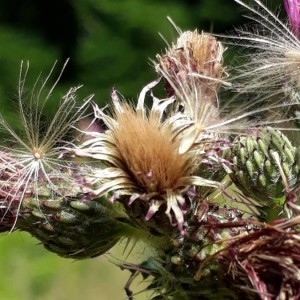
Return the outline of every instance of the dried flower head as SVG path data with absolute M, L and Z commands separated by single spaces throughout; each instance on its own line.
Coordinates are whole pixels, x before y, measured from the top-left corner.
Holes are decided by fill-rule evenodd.
M 183 103 L 189 101 L 188 97 L 198 89 L 200 89 L 199 96 L 205 97 L 204 101 L 211 103 L 217 107 L 217 95 L 216 93 L 220 83 L 225 83 L 222 79 L 225 72 L 222 64 L 223 60 L 223 55 L 224 49 L 221 43 L 216 40 L 216 38 L 208 34 L 202 33 L 200 34 L 197 30 L 193 31 L 188 31 L 182 32 L 177 26 L 176 28 L 179 34 L 177 41 L 170 46 L 163 55 L 157 55 L 158 64 L 156 64 L 156 69 L 158 73 L 162 74 L 166 82 L 166 90 L 172 95 L 177 94 Z M 192 117 L 196 110 L 189 106 L 185 108 L 188 109 Z
M 217 92 L 221 83 L 225 83 L 222 79 L 225 73 L 222 65 L 224 48 L 212 35 L 201 33 L 200 35 L 197 30 L 182 32 L 179 28 L 174 25 L 179 34 L 177 41 L 170 46 L 163 55 L 157 55 L 157 62 L 154 67 L 158 73 L 163 76 L 168 96 L 176 95 L 175 112 L 179 110 L 184 112 L 180 119 L 183 129 L 187 129 L 190 131 L 185 133 L 186 137 L 181 146 L 180 153 L 187 150 L 201 134 L 201 139 L 206 139 L 205 130 L 207 126 L 220 121 L 219 112 L 219 106 Z
M 94 176 L 93 182 L 98 184 L 98 188 L 93 192 L 100 196 L 109 192 L 113 193 L 113 199 L 119 199 L 131 214 L 136 214 L 135 219 L 142 218 L 143 226 L 154 227 L 153 230 L 164 233 L 170 224 L 177 225 L 181 233 L 184 234 L 184 216 L 194 204 L 190 203 L 195 193 L 189 193 L 189 187 L 196 185 L 204 185 L 216 187 L 221 187 L 221 184 L 195 176 L 194 174 L 199 162 L 199 158 L 188 151 L 184 153 L 179 153 L 179 149 L 181 136 L 177 134 L 174 124 L 170 118 L 163 119 L 163 113 L 168 105 L 172 104 L 175 99 L 161 100 L 155 99 L 152 108 L 148 111 L 144 104 L 144 97 L 146 92 L 158 83 L 154 82 L 144 88 L 139 98 L 136 109 L 123 100 L 121 101 L 114 90 L 112 96 L 113 100 L 111 110 L 111 115 L 108 115 L 94 104 L 96 118 L 101 119 L 107 127 L 107 131 L 103 133 L 94 132 L 94 139 L 85 142 L 75 150 L 75 154 L 100 160 L 105 165 Z M 160 218 L 160 223 L 155 225 L 151 224 L 152 218 Z M 165 216 L 171 221 L 166 223 Z
M 20 133 L 14 129 L 13 125 L 7 122 L 5 116 L 0 115 L 0 124 L 2 132 L 7 136 L 7 146 L 0 145 L 0 176 L 1 187 L 0 192 L 2 207 L 6 210 L 3 219 L 15 203 L 14 207 L 15 223 L 17 220 L 17 216 L 24 197 L 28 194 L 38 197 L 39 190 L 45 185 L 54 193 L 59 194 L 59 190 L 56 185 L 55 181 L 60 180 L 66 184 L 73 180 L 71 174 L 72 171 L 71 164 L 62 159 L 63 154 L 62 147 L 64 143 L 64 138 L 70 131 L 76 122 L 83 117 L 87 107 L 88 100 L 80 107 L 76 109 L 76 92 L 79 87 L 71 88 L 62 99 L 59 107 L 54 117 L 47 124 L 43 119 L 43 111 L 45 104 L 51 97 L 53 91 L 59 81 L 66 64 L 51 88 L 45 92 L 45 86 L 51 75 L 54 69 L 55 64 L 49 74 L 43 82 L 38 80 L 28 96 L 25 92 L 25 83 L 28 70 L 29 64 L 24 69 L 23 62 L 21 65 L 18 92 L 18 111 L 22 129 Z M 69 172 L 60 172 L 66 168 Z
M 183 153 L 191 148 L 197 148 L 200 152 L 204 152 L 208 153 L 216 148 L 220 148 L 220 140 L 223 148 L 226 145 L 230 135 L 234 134 L 245 135 L 253 128 L 264 126 L 276 126 L 285 122 L 286 118 L 282 117 L 278 118 L 278 106 L 282 107 L 283 103 L 270 105 L 265 103 L 263 97 L 246 103 L 237 103 L 235 99 L 225 102 L 219 98 L 219 90 L 221 86 L 231 86 L 231 79 L 225 71 L 223 64 L 223 58 L 224 48 L 220 42 L 214 37 L 208 34 L 192 31 L 182 32 L 179 28 L 174 25 L 179 34 L 177 41 L 168 47 L 164 54 L 157 56 L 157 61 L 155 64 L 155 70 L 164 78 L 167 95 L 176 97 L 174 103 L 168 111 L 168 116 L 173 116 L 177 125 L 178 130 L 182 133 L 182 140 L 180 146 L 180 153 Z M 267 111 L 269 115 L 267 119 L 261 119 L 259 115 Z

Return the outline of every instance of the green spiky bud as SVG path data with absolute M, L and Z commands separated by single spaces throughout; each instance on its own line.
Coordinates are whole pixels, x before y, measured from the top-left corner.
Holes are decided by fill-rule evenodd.
M 10 170 L 2 172 L 2 178 L 6 188 L 0 191 L 0 199 L 1 203 L 0 216 L 3 221 L 0 227 L 1 232 L 16 230 L 26 231 L 42 242 L 46 249 L 64 257 L 80 259 L 98 256 L 108 251 L 123 237 L 129 238 L 136 234 L 136 229 L 130 223 L 120 204 L 109 202 L 104 196 L 100 198 L 92 194 L 85 180 L 85 169 L 74 164 L 70 164 L 70 169 L 61 168 L 59 176 L 55 173 L 49 173 L 47 178 L 40 176 L 39 181 L 22 186 L 8 173 Z M 63 181 L 68 176 L 69 181 Z
M 287 192 L 295 189 L 299 181 L 299 158 L 298 150 L 293 146 L 288 138 L 280 131 L 268 127 L 247 136 L 239 136 L 234 139 L 230 158 L 232 162 L 230 177 L 235 184 L 245 196 L 250 197 L 256 200 L 264 206 L 271 207 L 278 204 L 282 207 Z
M 21 230 L 26 231 L 41 241 L 46 249 L 59 255 L 65 257 L 80 259 L 93 257 L 101 255 L 108 251 L 119 241 L 122 236 L 127 236 L 131 228 L 126 219 L 118 216 L 115 209 L 112 204 L 105 199 L 84 200 L 56 198 L 57 199 L 25 198 L 22 204 L 22 211 L 17 221 L 16 227 Z

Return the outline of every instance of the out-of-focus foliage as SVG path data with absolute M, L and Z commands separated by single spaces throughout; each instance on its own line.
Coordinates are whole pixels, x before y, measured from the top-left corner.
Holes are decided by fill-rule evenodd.
M 109 92 L 113 85 L 125 95 L 131 97 L 135 97 L 142 86 L 155 75 L 149 63 L 149 58 L 154 58 L 156 52 L 165 47 L 165 43 L 158 34 L 159 32 L 169 41 L 175 40 L 176 32 L 167 19 L 168 15 L 183 29 L 192 29 L 197 28 L 201 30 L 219 32 L 228 30 L 240 20 L 239 12 L 235 3 L 230 0 L 182 1 L 136 0 L 113 1 L 107 0 L 83 0 L 73 1 L 59 0 L 49 1 L 27 0 L 15 0 L 13 5 L 10 0 L 3 0 L 0 4 L 0 60 L 1 64 L 0 73 L 0 87 L 1 103 L 10 100 L 9 92 L 14 93 L 20 61 L 29 59 L 31 63 L 31 74 L 37 74 L 42 70 L 47 71 L 56 59 L 61 62 L 69 56 L 71 60 L 64 76 L 64 83 L 69 84 L 83 83 L 86 87 L 85 93 L 96 93 L 96 101 L 105 101 L 109 99 Z
M 125 299 L 125 293 L 123 288 L 129 276 L 129 272 L 122 272 L 115 266 L 109 262 L 109 256 L 98 257 L 92 260 L 75 261 L 63 259 L 53 254 L 48 253 L 43 247 L 37 246 L 35 241 L 26 234 L 17 232 L 10 236 L 2 236 L 0 244 L 1 253 L 0 262 L 1 267 L 0 296 L 0 300 L 50 300 L 55 299 L 59 300 L 80 299 L 98 300 L 115 299 Z M 118 256 L 122 255 L 119 251 Z
M 178 26 L 184 29 L 195 29 L 224 33 L 231 30 L 242 22 L 241 11 L 233 0 L 114 0 L 44 0 L 1 0 L 0 8 L 0 110 L 15 120 L 15 125 L 18 126 L 18 117 L 14 111 L 20 63 L 21 60 L 30 60 L 29 81 L 33 83 L 41 71 L 46 75 L 56 59 L 60 65 L 69 57 L 70 61 L 56 95 L 61 96 L 70 85 L 84 84 L 80 94 L 86 96 L 95 92 L 95 101 L 104 103 L 110 99 L 110 91 L 113 86 L 127 97 L 135 99 L 141 88 L 156 76 L 148 59 L 153 58 L 166 44 L 158 34 L 159 31 L 170 43 L 176 37 L 176 31 L 168 21 L 167 16 L 171 17 Z M 104 258 L 73 263 L 46 252 L 42 247 L 36 246 L 33 239 L 22 238 L 23 234 L 14 233 L 15 239 L 2 237 L 0 241 L 1 260 L 0 283 L 0 300 L 69 299 L 124 299 L 125 295 L 122 289 L 127 275 L 115 269 L 111 272 L 103 262 Z M 275 6 L 279 1 L 273 0 L 271 4 Z M 109 275 L 115 270 L 118 275 Z M 51 106 L 48 111 L 51 115 Z

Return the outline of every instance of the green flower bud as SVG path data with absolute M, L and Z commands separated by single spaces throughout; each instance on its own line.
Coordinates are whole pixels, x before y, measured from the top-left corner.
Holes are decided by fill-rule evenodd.
M 75 198 L 59 198 L 43 200 L 42 198 L 25 198 L 22 203 L 22 208 L 15 227 L 21 230 L 26 231 L 41 241 L 46 249 L 63 257 L 78 259 L 90 258 L 104 254 L 109 250 L 124 236 L 128 236 L 133 228 L 128 224 L 128 220 L 118 213 L 115 207 L 119 204 L 111 204 L 105 199 L 83 200 L 79 200 Z
M 245 196 L 250 197 L 258 201 L 259 204 L 270 208 L 279 203 L 281 207 L 284 204 L 286 193 L 295 189 L 299 181 L 299 155 L 298 150 L 294 147 L 286 136 L 281 131 L 268 127 L 258 131 L 254 135 L 244 136 L 237 136 L 233 142 L 232 150 L 230 156 L 232 163 L 230 177 L 235 184 Z

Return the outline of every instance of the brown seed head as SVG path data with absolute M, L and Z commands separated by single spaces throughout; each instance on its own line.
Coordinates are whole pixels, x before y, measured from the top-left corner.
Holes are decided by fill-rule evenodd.
M 108 193 L 112 193 L 111 201 L 119 200 L 127 211 L 135 212 L 133 218 L 139 220 L 143 227 L 151 228 L 160 232 L 166 233 L 163 226 L 169 218 L 168 229 L 173 225 L 177 225 L 181 234 L 185 235 L 184 222 L 184 216 L 190 212 L 193 206 L 194 194 L 189 192 L 194 186 L 207 186 L 215 188 L 223 188 L 220 183 L 198 176 L 197 172 L 201 159 L 201 154 L 195 154 L 195 150 L 188 147 L 182 152 L 182 143 L 183 137 L 181 124 L 186 118 L 180 115 L 166 116 L 166 110 L 174 101 L 174 97 L 162 100 L 153 97 L 153 105 L 151 109 L 147 109 L 144 103 L 145 94 L 159 82 L 155 81 L 145 86 L 140 95 L 135 109 L 124 99 L 120 100 L 114 89 L 112 95 L 111 114 L 107 114 L 94 103 L 95 117 L 105 124 L 107 130 L 103 132 L 94 132 L 92 139 L 84 142 L 73 150 L 76 155 L 95 159 L 102 162 L 102 167 L 92 174 L 89 180 L 94 186 L 92 193 L 100 197 Z M 150 218 L 155 224 L 149 225 Z
M 170 95 L 174 93 L 178 95 L 178 91 L 183 96 L 191 96 L 190 93 L 198 90 L 199 98 L 203 101 L 209 101 L 215 106 L 217 106 L 217 101 L 216 92 L 225 73 L 222 65 L 224 48 L 213 36 L 203 33 L 199 34 L 197 30 L 193 31 L 194 32 L 189 31 L 181 33 L 175 44 L 170 47 L 163 56 L 157 56 L 159 64 L 156 68 L 158 72 L 162 74 L 166 80 L 166 89 Z
M 217 42 L 216 38 L 210 35 L 204 33 L 200 34 L 196 30 L 192 32 L 191 31 L 183 32 L 178 39 L 175 47 L 178 49 L 186 49 L 192 62 L 194 62 L 194 71 L 199 73 L 210 78 L 220 78 L 223 76 L 224 72 L 222 65 L 223 56 L 223 48 L 219 42 Z

